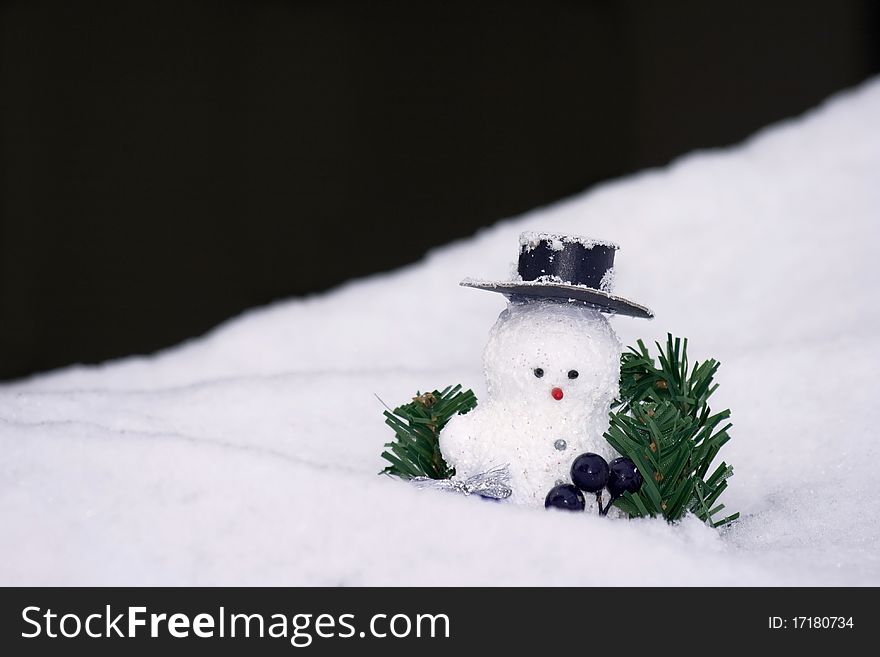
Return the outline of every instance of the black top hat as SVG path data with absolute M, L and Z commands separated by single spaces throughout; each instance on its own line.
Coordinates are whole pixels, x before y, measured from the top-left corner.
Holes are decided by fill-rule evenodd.
M 614 275 L 613 265 L 615 252 L 619 247 L 614 243 L 570 235 L 526 232 L 520 236 L 520 251 L 518 265 L 519 280 L 494 282 L 466 279 L 460 283 L 464 286 L 498 292 L 517 300 L 540 299 L 582 303 L 606 313 L 613 313 L 651 319 L 654 313 L 648 308 L 611 293 Z

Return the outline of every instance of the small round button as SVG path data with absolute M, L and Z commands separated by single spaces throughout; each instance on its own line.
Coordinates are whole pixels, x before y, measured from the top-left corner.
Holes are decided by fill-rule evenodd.
M 555 450 L 556 449 L 560 451 L 564 451 L 567 447 L 567 443 L 565 440 L 561 439 L 557 439 L 554 443 Z

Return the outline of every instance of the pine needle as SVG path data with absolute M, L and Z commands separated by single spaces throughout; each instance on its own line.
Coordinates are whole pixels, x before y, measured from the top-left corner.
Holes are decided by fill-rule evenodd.
M 446 479 L 454 476 L 455 472 L 442 457 L 439 445 L 439 435 L 443 428 L 454 415 L 467 413 L 478 405 L 472 390 L 462 391 L 461 384 L 423 394 L 418 392 L 411 402 L 384 412 L 385 422 L 395 433 L 395 440 L 386 444 L 382 457 L 391 463 L 381 472 L 405 479 L 416 477 L 427 477 L 433 479 Z
M 621 357 L 620 401 L 616 403 L 605 438 L 621 454 L 633 460 L 646 481 L 636 495 L 627 494 L 616 502 L 617 507 L 632 517 L 659 516 L 673 522 L 690 512 L 714 527 L 730 524 L 740 516 L 737 512 L 718 521 L 713 519 L 725 506 L 716 502 L 727 486 L 727 480 L 733 473 L 733 467 L 722 463 L 706 478 L 712 463 L 721 448 L 730 438 L 729 409 L 713 414 L 707 401 L 719 386 L 712 381 L 721 363 L 711 359 L 688 366 L 687 341 L 668 334 L 665 348 L 657 343 L 659 367 L 641 340 Z

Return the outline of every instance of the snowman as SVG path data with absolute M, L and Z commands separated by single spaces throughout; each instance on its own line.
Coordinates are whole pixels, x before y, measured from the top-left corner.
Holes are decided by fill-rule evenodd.
M 614 456 L 603 435 L 608 426 L 608 412 L 619 392 L 620 342 L 604 314 L 620 314 L 645 318 L 653 317 L 651 310 L 612 293 L 616 244 L 575 236 L 544 233 L 522 233 L 517 280 L 494 282 L 466 279 L 461 285 L 503 293 L 509 302 L 492 329 L 482 358 L 488 396 L 472 412 L 452 418 L 440 434 L 440 448 L 445 460 L 456 469 L 456 479 L 464 480 L 506 463 L 510 471 L 511 502 L 541 507 L 549 490 L 559 483 L 570 481 L 571 462 L 583 452 L 593 452 L 609 460 Z

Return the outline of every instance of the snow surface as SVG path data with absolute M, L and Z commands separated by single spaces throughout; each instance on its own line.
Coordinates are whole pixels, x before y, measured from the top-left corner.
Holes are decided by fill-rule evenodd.
M 71 368 L 0 387 L 0 584 L 444 584 L 675 585 L 880 584 L 876 375 L 880 362 L 877 258 L 880 211 L 880 81 L 872 81 L 799 118 L 767 129 L 737 148 L 697 153 L 482 231 L 473 238 L 436 250 L 415 266 L 349 283 L 328 294 L 276 304 L 244 314 L 204 337 L 151 357 L 135 357 L 95 367 Z M 382 445 L 389 437 L 375 393 L 392 405 L 422 390 L 460 382 L 484 394 L 479 355 L 504 298 L 457 286 L 467 274 L 499 279 L 506 274 L 522 230 L 609 236 L 622 245 L 616 260 L 619 288 L 658 311 L 653 322 L 621 317 L 611 320 L 625 345 L 638 337 L 662 339 L 668 330 L 691 338 L 691 356 L 721 359 L 716 405 L 733 408 L 734 437 L 721 454 L 737 468 L 725 501 L 745 517 L 723 534 L 690 520 L 673 527 L 655 519 L 631 522 L 524 508 L 411 487 L 377 473 Z

